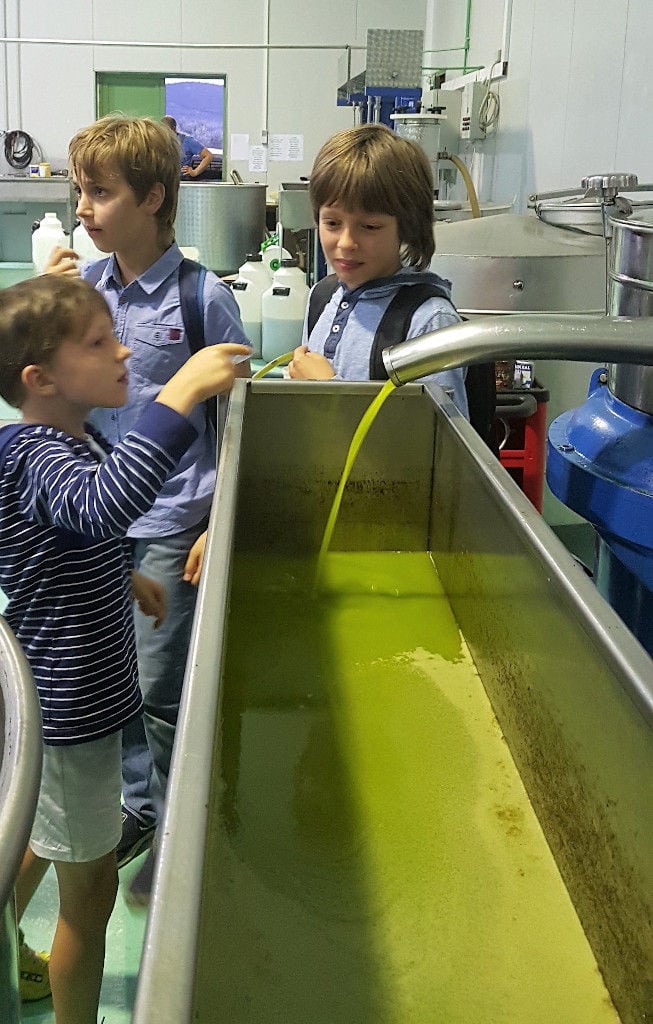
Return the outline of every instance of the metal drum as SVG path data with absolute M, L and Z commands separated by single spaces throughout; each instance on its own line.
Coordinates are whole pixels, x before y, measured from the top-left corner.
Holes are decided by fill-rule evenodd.
M 265 234 L 266 186 L 262 184 L 233 184 L 218 182 L 199 183 L 181 182 L 175 227 L 176 239 L 180 246 L 193 246 L 198 247 L 200 262 L 220 275 L 236 273 L 248 253 L 258 251 Z
M 611 315 L 631 317 L 653 317 L 653 210 L 648 209 L 637 212 L 636 217 L 619 217 L 610 219 L 613 231 L 610 252 L 608 278 L 608 310 Z M 609 366 L 608 382 L 610 389 L 615 396 L 634 408 L 647 413 L 653 413 L 653 367 L 618 364 Z
M 601 237 L 571 231 L 544 223 L 535 215 L 500 214 L 491 217 L 434 225 L 436 249 L 430 269 L 453 282 L 453 299 L 457 309 L 464 315 L 571 312 L 586 313 L 602 313 L 605 309 L 605 245 Z

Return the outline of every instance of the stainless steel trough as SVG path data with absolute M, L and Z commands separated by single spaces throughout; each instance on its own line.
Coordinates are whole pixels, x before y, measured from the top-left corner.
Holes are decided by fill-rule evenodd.
M 238 382 L 232 394 L 185 684 L 162 838 L 133 1019 L 134 1024 L 394 1024 L 432 1022 L 488 1024 L 638 1022 L 653 1020 L 652 852 L 653 678 L 651 660 L 444 394 L 437 401 L 415 384 L 391 394 L 367 436 L 346 490 L 332 548 L 361 558 L 344 568 L 356 588 L 369 552 L 388 558 L 358 612 L 357 596 L 328 593 L 325 605 L 307 583 L 352 434 L 378 385 Z M 436 652 L 421 635 L 389 656 L 394 623 L 430 629 L 418 612 L 422 580 L 438 580 L 434 602 L 450 637 Z M 489 698 L 487 724 L 463 706 L 478 697 L 448 674 L 464 665 L 478 673 L 480 701 Z M 392 578 L 393 552 L 424 557 L 418 587 Z M 320 617 L 325 606 L 346 624 L 341 636 Z M 370 675 L 385 670 L 383 696 L 373 690 Z M 388 620 L 364 602 L 379 595 Z M 360 661 L 355 689 L 341 680 Z M 478 730 L 488 734 L 485 754 L 474 746 Z

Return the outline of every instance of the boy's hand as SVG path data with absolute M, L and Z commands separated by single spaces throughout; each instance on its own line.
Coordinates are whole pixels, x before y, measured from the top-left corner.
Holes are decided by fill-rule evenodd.
M 288 365 L 289 375 L 292 379 L 313 380 L 331 380 L 335 375 L 332 365 L 324 356 L 308 350 L 307 346 L 300 346 L 294 350 L 293 358 Z
M 56 246 L 51 253 L 46 264 L 43 273 L 50 274 L 78 277 L 80 276 L 78 265 L 79 258 L 77 253 L 73 249 Z
M 251 347 L 232 343 L 224 343 L 207 346 L 193 354 L 161 390 L 155 400 L 171 407 L 182 415 L 187 416 L 197 404 L 212 396 L 228 391 L 233 384 L 237 368 L 233 357 L 251 355 Z
M 199 582 L 202 566 L 207 537 L 206 531 L 198 537 L 190 550 L 184 567 L 183 580 L 197 586 Z
M 164 585 L 134 570 L 132 570 L 132 595 L 142 613 L 146 616 L 155 618 L 154 629 L 158 628 L 166 614 L 166 593 Z

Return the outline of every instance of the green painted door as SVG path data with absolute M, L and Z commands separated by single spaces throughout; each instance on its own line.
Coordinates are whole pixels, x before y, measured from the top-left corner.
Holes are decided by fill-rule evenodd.
M 165 78 L 163 74 L 143 73 L 98 73 L 96 80 L 96 95 L 97 117 L 112 113 L 119 113 L 135 116 L 149 116 L 157 120 L 165 114 Z

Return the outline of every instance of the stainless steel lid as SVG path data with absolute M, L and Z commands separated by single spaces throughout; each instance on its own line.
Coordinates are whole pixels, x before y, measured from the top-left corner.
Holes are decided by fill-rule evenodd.
M 644 233 L 653 231 L 653 203 L 643 203 L 641 204 L 633 204 L 632 214 L 614 215 L 609 218 L 613 224 L 624 226 L 630 230 L 636 230 L 641 229 Z

